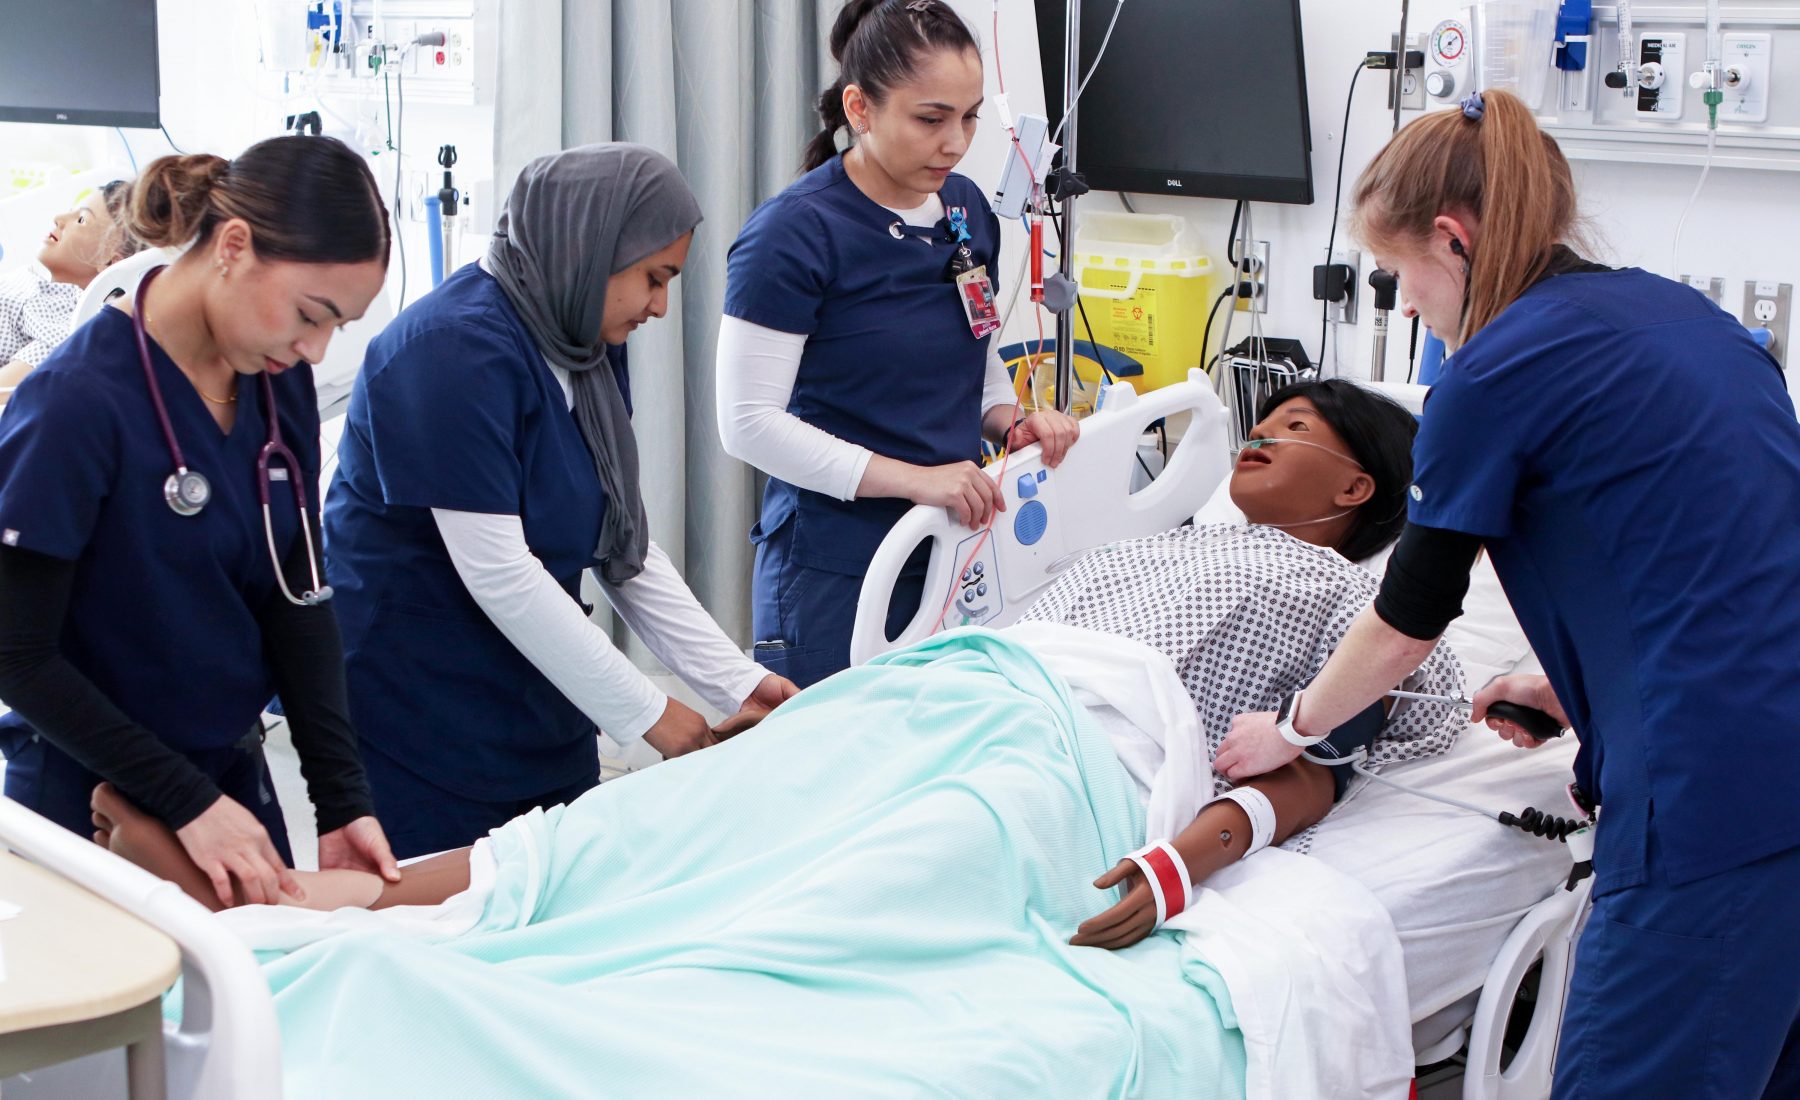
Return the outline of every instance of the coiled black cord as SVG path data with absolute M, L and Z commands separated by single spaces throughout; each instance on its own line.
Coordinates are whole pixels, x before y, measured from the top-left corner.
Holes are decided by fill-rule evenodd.
M 1559 817 L 1540 811 L 1534 807 L 1529 807 L 1517 815 L 1504 811 L 1498 814 L 1497 818 L 1501 824 L 1517 828 L 1530 834 L 1566 843 L 1566 837 L 1589 824 L 1584 821 Z

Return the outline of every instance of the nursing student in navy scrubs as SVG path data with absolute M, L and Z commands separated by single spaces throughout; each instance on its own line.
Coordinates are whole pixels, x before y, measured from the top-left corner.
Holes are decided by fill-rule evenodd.
M 1779 365 L 1736 320 L 1691 288 L 1637 269 L 1613 270 L 1582 259 L 1564 244 L 1575 217 L 1575 187 L 1565 157 L 1519 99 L 1498 90 L 1408 125 L 1373 162 L 1356 188 L 1355 221 L 1381 267 L 1397 273 L 1408 307 L 1455 348 L 1429 398 L 1417 440 L 1408 521 L 1375 604 L 1358 619 L 1318 677 L 1289 703 L 1285 732 L 1274 714 L 1240 715 L 1214 763 L 1233 779 L 1279 766 L 1299 751 L 1285 736 L 1328 731 L 1410 674 L 1460 609 L 1471 566 L 1484 546 L 1548 676 L 1502 676 L 1475 694 L 1473 715 L 1527 748 L 1540 743 L 1487 709 L 1503 699 L 1549 711 L 1581 738 L 1575 779 L 1599 808 L 1595 830 L 1593 910 L 1581 939 L 1555 1065 L 1555 1098 L 1767 1098 L 1800 1096 L 1800 975 L 1793 944 L 1800 899 L 1800 426 Z
M 642 738 L 666 757 L 713 745 L 716 735 L 697 713 L 663 693 L 616 648 L 579 599 L 582 573 L 592 568 L 613 608 L 660 659 L 712 705 L 725 712 L 765 712 L 795 692 L 792 684 L 749 661 L 705 612 L 648 531 L 640 489 L 625 346 L 629 332 L 666 312 L 669 286 L 685 262 L 701 210 L 673 163 L 642 145 L 608 144 L 572 149 L 531 162 L 513 188 L 488 253 L 402 313 L 371 345 L 352 397 L 326 516 L 329 569 L 343 618 L 350 687 L 376 804 L 402 858 L 466 846 L 521 812 L 568 802 L 598 782 L 597 727 L 621 742 Z
M 6 795 L 78 833 L 107 832 L 104 804 L 127 798 L 171 827 L 225 903 L 275 901 L 279 890 L 295 893 L 288 839 L 261 749 L 261 707 L 279 690 L 317 818 L 319 866 L 398 872 L 375 817 L 348 714 L 338 629 L 317 559 L 319 420 L 311 370 L 339 326 L 362 315 L 385 281 L 390 229 L 376 184 L 360 157 L 334 138 L 284 137 L 255 144 L 231 161 L 208 155 L 165 157 L 149 165 L 135 185 L 126 225 L 145 244 L 189 249 L 75 332 L 23 382 L 0 420 L 0 697 L 13 711 L 0 721 Z
M 965 299 L 996 300 L 999 225 L 976 183 L 952 171 L 968 149 L 984 94 L 979 52 L 967 26 L 943 0 L 851 0 L 839 14 L 830 39 L 841 75 L 819 98 L 823 128 L 807 150 L 802 178 L 754 212 L 731 250 L 717 364 L 719 421 L 726 451 L 770 474 L 755 530 L 754 621 L 757 659 L 805 687 L 847 666 L 854 612 L 868 562 L 891 527 L 914 504 L 942 505 L 971 528 L 982 527 L 1001 503 L 997 486 L 976 464 L 983 438 L 1018 447 L 1041 440 L 1046 463 L 1056 466 L 1079 432 L 1073 418 L 1041 411 L 1020 422 L 1011 382 L 995 348 L 997 324 L 965 312 Z M 911 618 L 920 603 L 925 557 L 908 564 L 892 605 L 890 632 Z M 836 136 L 847 128 L 854 136 L 848 152 L 837 153 Z

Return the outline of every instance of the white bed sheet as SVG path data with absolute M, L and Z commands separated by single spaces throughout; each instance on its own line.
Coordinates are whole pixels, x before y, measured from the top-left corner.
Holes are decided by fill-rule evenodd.
M 1466 1020 L 1497 951 L 1524 913 L 1563 885 L 1572 864 L 1567 847 L 1465 812 L 1360 779 L 1319 827 L 1310 853 L 1368 887 L 1392 916 L 1404 954 L 1407 990 L 1417 1047 L 1432 1045 Z M 1565 792 L 1576 748 L 1573 736 L 1535 750 L 1518 749 L 1484 727 L 1472 727 L 1447 754 L 1384 769 L 1383 776 L 1482 806 L 1516 813 L 1530 805 L 1562 817 L 1574 814 Z

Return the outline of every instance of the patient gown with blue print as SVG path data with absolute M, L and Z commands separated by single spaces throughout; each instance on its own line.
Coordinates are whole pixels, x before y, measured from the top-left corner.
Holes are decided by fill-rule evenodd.
M 790 702 L 757 729 L 723 745 L 601 786 L 570 805 L 516 819 L 490 837 L 499 877 L 479 926 L 454 940 L 428 943 L 386 931 L 343 934 L 270 961 L 289 1097 L 1069 1097 L 1242 1097 L 1245 1056 L 1222 980 L 1165 935 L 1120 952 L 1068 947 L 1076 925 L 1112 901 L 1088 884 L 1142 839 L 1143 812 L 1109 744 L 1059 680 L 1018 644 L 993 634 L 961 630 L 835 677 Z

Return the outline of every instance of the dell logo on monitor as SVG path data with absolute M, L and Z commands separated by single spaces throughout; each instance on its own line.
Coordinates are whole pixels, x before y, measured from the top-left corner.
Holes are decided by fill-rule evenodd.
M 1165 185 L 1171 188 L 1181 188 L 1184 186 L 1182 180 L 1175 178 L 1170 178 L 1165 181 Z

